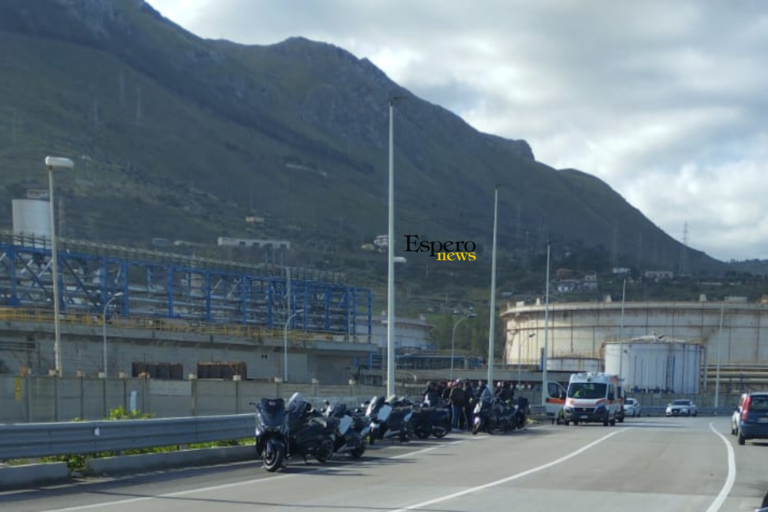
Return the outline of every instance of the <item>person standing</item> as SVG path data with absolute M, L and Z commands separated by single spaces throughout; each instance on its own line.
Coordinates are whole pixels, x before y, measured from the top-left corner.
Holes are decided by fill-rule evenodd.
M 457 380 L 449 394 L 449 400 L 451 404 L 452 414 L 452 428 L 454 432 L 459 431 L 462 417 L 464 413 L 466 396 L 464 389 L 460 380 Z M 465 418 L 463 423 L 467 424 Z

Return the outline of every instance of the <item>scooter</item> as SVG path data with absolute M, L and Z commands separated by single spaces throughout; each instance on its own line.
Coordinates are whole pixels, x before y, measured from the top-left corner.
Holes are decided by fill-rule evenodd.
M 325 417 L 319 412 L 314 410 L 311 404 L 304 399 L 301 393 L 294 393 L 287 406 L 287 413 L 286 422 L 288 426 L 288 439 L 287 454 L 289 458 L 300 454 L 306 462 L 308 456 L 313 456 L 320 462 L 325 463 L 332 457 L 335 438 L 334 436 L 337 420 Z
M 451 429 L 451 410 L 445 405 L 433 406 L 427 406 L 421 405 L 419 406 L 414 406 L 413 413 L 413 430 L 416 436 L 420 439 L 427 439 L 431 434 L 438 438 L 442 438 L 446 436 Z
M 250 402 L 256 409 L 255 443 L 257 456 L 261 458 L 265 469 L 270 472 L 274 472 L 281 468 L 286 457 L 288 441 L 288 429 L 285 421 L 286 415 L 284 399 L 278 398 L 273 399 L 263 398 L 257 403 Z
M 413 437 L 413 426 L 411 421 L 413 416 L 413 407 L 398 399 L 394 395 L 386 401 L 383 396 L 373 397 L 368 406 L 366 412 L 366 416 L 370 419 L 371 425 L 371 430 L 369 436 L 369 443 L 373 444 L 376 439 L 392 439 L 396 438 L 403 442 L 407 442 Z
M 505 433 L 515 429 L 517 425 L 517 406 L 510 407 L 498 398 L 491 400 L 479 400 L 477 403 L 473 412 L 473 419 L 472 430 L 473 436 L 482 431 L 489 433 L 487 434 Z
M 370 421 L 368 417 L 360 414 L 351 414 L 346 405 L 342 403 L 338 403 L 331 407 L 327 407 L 325 411 L 326 416 L 337 419 L 334 446 L 334 454 L 348 453 L 353 458 L 360 458 L 364 454 L 366 447 L 366 439 L 370 430 Z

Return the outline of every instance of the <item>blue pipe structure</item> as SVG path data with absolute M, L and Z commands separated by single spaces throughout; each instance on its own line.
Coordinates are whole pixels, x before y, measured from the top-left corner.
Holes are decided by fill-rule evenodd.
M 284 276 L 266 276 L 173 263 L 163 263 L 67 251 L 59 251 L 62 312 L 73 311 L 99 314 L 110 297 L 119 292 L 124 293 L 120 305 L 122 315 L 182 319 L 197 322 L 248 325 L 279 329 L 289 316 L 299 310 L 305 311 L 299 320 L 295 319 L 292 327 L 312 331 L 351 334 L 370 335 L 372 331 L 372 293 L 369 289 L 347 286 L 342 284 L 298 279 L 292 279 L 290 286 L 294 290 L 288 303 L 288 285 Z M 0 307 L 52 308 L 51 252 L 49 247 L 37 247 L 0 243 Z

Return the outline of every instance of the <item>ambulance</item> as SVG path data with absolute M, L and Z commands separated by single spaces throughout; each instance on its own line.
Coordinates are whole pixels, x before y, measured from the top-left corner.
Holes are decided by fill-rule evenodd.
M 592 422 L 600 422 L 604 425 L 614 425 L 620 416 L 621 401 L 620 397 L 621 383 L 619 376 L 603 373 L 589 372 L 571 374 L 567 390 L 565 402 L 563 409 L 563 418 L 565 425 Z

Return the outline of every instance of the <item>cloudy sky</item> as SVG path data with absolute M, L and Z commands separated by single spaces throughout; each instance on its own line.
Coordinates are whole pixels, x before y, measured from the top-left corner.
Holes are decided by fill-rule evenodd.
M 664 1 L 620 2 L 609 0 L 483 0 L 474 2 L 450 0 L 148 0 L 167 17 L 197 35 L 248 44 L 271 45 L 294 35 L 334 44 L 361 58 L 366 57 L 394 80 L 425 100 L 447 107 L 481 131 L 529 141 L 537 160 L 557 168 L 576 168 L 600 177 L 666 232 L 681 241 L 687 223 L 689 245 L 722 260 L 768 259 L 768 4 L 760 1 Z

